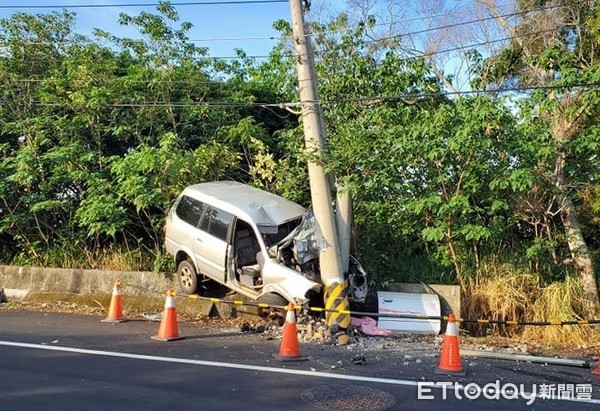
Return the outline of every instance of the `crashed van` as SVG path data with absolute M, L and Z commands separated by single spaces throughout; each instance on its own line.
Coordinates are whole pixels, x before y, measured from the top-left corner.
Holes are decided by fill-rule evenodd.
M 192 185 L 183 190 L 168 213 L 165 229 L 165 248 L 176 262 L 178 283 L 182 291 L 188 294 L 199 293 L 202 279 L 213 280 L 238 293 L 257 301 L 273 305 L 285 305 L 289 302 L 299 305 L 322 306 L 323 285 L 319 269 L 319 250 L 325 244 L 311 209 L 306 210 L 300 205 L 274 194 L 235 181 L 218 181 Z M 347 276 L 349 284 L 348 297 L 350 302 L 363 303 L 367 294 L 367 280 L 365 272 L 356 259 L 351 256 Z

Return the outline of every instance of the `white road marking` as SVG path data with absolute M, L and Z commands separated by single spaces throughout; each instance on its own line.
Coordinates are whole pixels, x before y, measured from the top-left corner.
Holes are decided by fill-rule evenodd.
M 365 382 L 369 382 L 405 386 L 412 386 L 417 387 L 419 382 L 415 381 L 395 379 L 370 377 L 353 375 L 333 374 L 324 372 L 287 369 L 263 366 L 210 361 L 136 354 L 77 348 L 58 346 L 5 341 L 0 340 L 0 346 L 5 346 L 74 353 L 141 360 L 205 366 L 237 369 L 306 376 Z M 594 404 L 600 404 L 600 399 L 570 398 L 554 398 L 551 400 L 555 400 Z M 457 384 L 448 385 L 449 390 L 455 387 L 459 389 L 464 389 L 465 385 Z M 442 389 L 442 387 L 433 384 L 430 388 L 435 388 Z M 536 398 L 543 399 L 540 395 L 536 395 Z M 532 393 L 526 393 L 528 396 Z

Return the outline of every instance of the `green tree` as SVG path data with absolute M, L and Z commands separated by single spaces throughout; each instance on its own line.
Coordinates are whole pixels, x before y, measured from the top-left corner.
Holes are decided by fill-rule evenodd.
M 20 255 L 37 264 L 50 264 L 47 254 L 54 248 L 75 246 L 92 255 L 113 244 L 140 245 L 157 253 L 162 244 L 162 225 L 167 209 L 184 186 L 206 180 L 233 178 L 272 188 L 271 172 L 288 167 L 275 136 L 296 121 L 282 109 L 260 107 L 260 101 L 276 100 L 274 92 L 246 81 L 247 64 L 232 64 L 208 58 L 207 50 L 187 40 L 190 23 L 180 22 L 175 9 L 167 3 L 159 3 L 156 14 L 120 15 L 120 23 L 138 30 L 140 39 L 120 38 L 98 28 L 90 39 L 73 33 L 74 13 L 32 15 L 18 13 L 0 22 L 0 37 L 5 51 L 0 58 L 0 74 L 5 81 L 0 86 L 0 239 L 7 257 Z
M 523 119 L 521 126 L 521 138 L 515 174 L 526 169 L 531 178 L 527 188 L 530 194 L 524 194 L 525 205 L 520 208 L 531 216 L 530 220 L 541 222 L 550 230 L 562 230 L 562 239 L 571 255 L 559 262 L 574 267 L 577 272 L 588 303 L 584 314 L 591 317 L 600 315 L 600 303 L 592 255 L 582 229 L 578 207 L 584 194 L 597 184 L 600 161 L 597 157 L 599 138 L 597 119 L 600 107 L 598 84 L 600 77 L 598 23 L 600 7 L 596 1 L 540 1 L 520 0 L 515 3 L 522 13 L 513 21 L 503 19 L 492 1 L 484 1 L 497 17 L 500 24 L 513 39 L 510 44 L 486 62 L 480 84 L 501 88 L 507 86 L 540 87 L 519 105 L 519 114 Z M 538 36 L 523 36 L 534 31 L 538 32 Z M 549 239 L 561 239 L 554 235 Z
M 496 181 L 508 167 L 507 143 L 512 137 L 510 126 L 514 119 L 500 102 L 486 97 L 469 98 L 456 103 L 443 96 L 442 82 L 423 59 L 407 56 L 390 41 L 370 41 L 365 38 L 370 26 L 377 24 L 373 18 L 354 28 L 348 26 L 348 16 L 342 15 L 330 22 L 310 24 L 315 43 L 318 84 L 326 119 L 328 148 L 324 157 L 328 167 L 351 191 L 355 199 L 356 247 L 373 273 L 397 272 L 412 255 L 426 254 L 436 264 L 452 267 L 457 280 L 465 288 L 468 282 L 470 262 L 479 260 L 479 245 L 498 241 L 509 222 L 506 216 L 507 205 L 500 193 L 503 189 Z M 255 82 L 260 79 L 289 95 L 294 95 L 296 87 L 287 76 L 295 60 L 284 60 L 288 49 L 283 46 L 263 68 L 253 72 Z M 290 33 L 289 26 L 281 21 L 278 25 L 285 39 Z M 301 142 L 302 130 L 300 126 L 293 131 L 296 141 Z
M 0 143 L 2 147 L 0 167 L 0 196 L 2 203 L 0 214 L 0 232 L 9 237 L 5 247 L 12 253 L 24 252 L 37 258 L 43 264 L 40 251 L 62 237 L 72 233 L 64 223 L 74 212 L 78 191 L 78 169 L 90 160 L 80 145 L 62 140 L 63 135 L 55 133 L 61 126 L 54 123 L 54 118 L 45 116 L 52 110 L 42 103 L 45 87 L 45 81 L 63 64 L 65 44 L 81 38 L 73 33 L 74 14 L 65 12 L 34 16 L 18 12 L 10 18 L 0 20 L 0 39 L 4 52 L 0 60 L 0 76 L 3 80 L 0 95 Z

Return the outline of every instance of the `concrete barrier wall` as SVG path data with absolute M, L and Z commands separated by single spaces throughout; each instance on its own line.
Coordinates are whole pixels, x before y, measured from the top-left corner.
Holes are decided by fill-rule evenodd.
M 436 293 L 440 299 L 442 315 L 447 315 L 452 312 L 459 318 L 461 315 L 461 299 L 460 286 L 456 285 L 425 284 L 417 283 L 390 283 L 386 289 L 386 291 L 415 293 Z
M 159 312 L 163 307 L 166 291 L 177 286 L 176 282 L 154 272 L 137 272 L 29 267 L 12 266 L 0 265 L 0 290 L 4 289 L 4 299 L 30 300 L 38 302 L 43 301 L 47 298 L 52 299 L 86 301 L 94 304 L 99 303 L 108 308 L 115 281 L 120 280 L 123 287 L 123 303 L 125 312 L 132 308 L 154 312 Z M 225 318 L 242 317 L 256 315 L 252 308 L 238 307 L 225 303 L 215 303 L 205 300 L 180 299 L 177 303 L 177 310 L 188 314 L 219 315 Z M 77 297 L 83 295 L 83 300 Z
M 19 289 L 37 292 L 62 292 L 82 294 L 111 294 L 115 280 L 119 279 L 122 283 L 132 286 L 128 292 L 133 294 L 162 293 L 175 285 L 173 281 L 153 272 L 134 272 L 52 268 L 12 266 L 0 265 L 0 288 Z
M 116 271 L 30 267 L 0 265 L 0 289 L 23 290 L 25 296 L 27 292 L 48 293 L 63 293 L 99 295 L 111 295 L 115 280 L 119 279 L 123 284 L 129 286 L 126 292 L 130 295 L 163 295 L 169 288 L 177 288 L 177 282 L 153 272 L 132 272 Z M 388 291 L 422 293 L 435 292 L 440 296 L 442 314 L 446 315 L 452 311 L 459 317 L 461 312 L 460 291 L 459 286 L 445 285 L 432 285 L 401 283 L 390 283 L 386 289 Z M 223 306 L 219 311 L 230 311 L 231 307 Z

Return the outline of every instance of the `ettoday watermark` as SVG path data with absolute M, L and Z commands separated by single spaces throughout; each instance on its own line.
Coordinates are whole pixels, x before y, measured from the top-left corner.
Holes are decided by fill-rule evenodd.
M 592 393 L 592 384 L 532 384 L 526 387 L 525 384 L 501 383 L 498 379 L 494 382 L 481 386 L 475 383 L 470 383 L 465 386 L 451 382 L 420 382 L 417 384 L 418 390 L 418 399 L 431 400 L 438 398 L 445 400 L 451 395 L 460 400 L 463 399 L 473 400 L 483 397 L 490 400 L 511 399 L 521 399 L 526 400 L 527 405 L 531 405 L 536 399 L 576 399 L 587 400 L 591 399 Z M 438 395 L 438 389 L 441 389 L 441 396 Z

